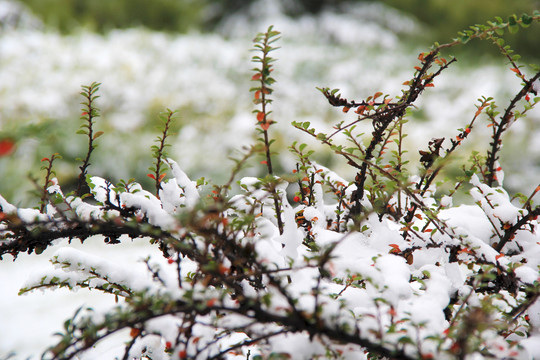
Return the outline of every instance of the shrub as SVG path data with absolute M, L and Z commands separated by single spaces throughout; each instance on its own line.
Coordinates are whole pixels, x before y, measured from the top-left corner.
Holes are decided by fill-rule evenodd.
M 141 237 L 160 249 L 166 262 L 146 257 L 147 273 L 138 273 L 131 264 L 117 264 L 63 245 L 50 259 L 56 269 L 31 280 L 20 290 L 20 294 L 42 288 L 87 288 L 115 296 L 120 304 L 101 315 L 83 307 L 64 323 L 58 342 L 45 351 L 44 358 L 67 359 L 76 357 L 122 329 L 130 329 L 126 343 L 120 345 L 117 357 L 145 359 L 223 358 L 272 359 L 303 358 L 427 359 L 510 358 L 531 355 L 540 338 L 535 332 L 538 327 L 540 244 L 537 235 L 539 208 L 532 203 L 539 186 L 532 194 L 511 196 L 503 189 L 503 172 L 498 162 L 505 131 L 539 102 L 540 68 L 531 77 L 500 36 L 540 20 L 540 13 L 475 25 L 448 44 L 435 44 L 431 50 L 420 54 L 412 78 L 404 82 L 401 95 L 391 96 L 378 91 L 362 101 L 346 100 L 337 89 L 319 88 L 331 105 L 356 114 L 356 120 L 336 123 L 334 133 L 319 132 L 307 122 L 292 122 L 293 127 L 327 146 L 357 172 L 352 182 L 313 161 L 308 143 L 293 143 L 289 149 L 299 161 L 289 174 L 276 174 L 271 162 L 278 150 L 272 138 L 273 53 L 280 34 L 271 27 L 254 39 L 253 100 L 257 142 L 236 159 L 229 179 L 224 185 L 210 185 L 203 179 L 193 182 L 167 154 L 170 127 L 177 113 L 168 109 L 162 116 L 162 132 L 151 149 L 154 159 L 148 175 L 156 186 L 149 192 L 132 179 L 114 183 L 90 174 L 91 157 L 104 133 L 96 130 L 99 82 L 84 86 L 80 133 L 88 139 L 88 150 L 81 162 L 77 190 L 65 195 L 55 177 L 54 165 L 61 157 L 57 154 L 42 159 L 46 179 L 39 185 L 40 203 L 33 209 L 17 208 L 0 196 L 0 256 L 39 253 L 59 239 L 86 241 L 97 234 L 109 246 Z M 416 101 L 457 59 L 445 57 L 441 52 L 478 38 L 494 42 L 523 86 L 500 113 L 492 97 L 478 98 L 475 114 L 448 139 L 437 137 L 419 149 L 419 163 L 413 166 L 403 146 L 408 116 Z M 449 192 L 442 189 L 442 170 L 450 163 L 471 132 L 487 127 L 492 136 L 487 153 L 473 152 Z M 238 180 L 239 192 L 232 191 L 236 179 L 253 158 L 258 158 L 266 173 L 265 177 L 245 177 Z M 359 122 L 372 123 L 372 134 L 357 133 Z M 476 205 L 458 205 L 456 195 L 469 196 Z

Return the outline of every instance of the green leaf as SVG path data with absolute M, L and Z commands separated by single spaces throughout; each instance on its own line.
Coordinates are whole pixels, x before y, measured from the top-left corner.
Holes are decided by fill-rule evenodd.
M 518 32 L 519 31 L 519 27 L 516 23 L 516 25 L 511 25 L 508 27 L 510 34 L 514 34 Z
M 89 133 L 85 130 L 81 129 L 77 131 L 76 130 L 76 134 L 81 134 L 86 135 Z
M 521 26 L 523 27 L 527 27 L 532 23 L 533 19 L 532 17 L 527 14 L 523 14 L 521 17 Z

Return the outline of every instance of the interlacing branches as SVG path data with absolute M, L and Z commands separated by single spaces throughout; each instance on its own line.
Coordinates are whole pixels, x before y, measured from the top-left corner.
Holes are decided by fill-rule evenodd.
M 206 190 L 204 181 L 193 182 L 165 152 L 175 111 L 164 112 L 161 133 L 151 150 L 154 160 L 148 176 L 155 180 L 155 191 L 147 191 L 134 180 L 114 183 L 87 173 L 96 139 L 103 133 L 94 131 L 98 82 L 83 88 L 82 133 L 90 140 L 75 193 L 64 195 L 52 169 L 58 154 L 43 159 L 45 175 L 36 209 L 19 209 L 0 196 L 0 256 L 39 253 L 61 240 L 86 242 L 97 234 L 110 246 L 138 238 L 160 248 L 164 261 L 143 258 L 144 276 L 127 276 L 121 264 L 83 255 L 66 246 L 52 256 L 58 271 L 29 282 L 20 292 L 56 287 L 94 289 L 122 300 L 102 317 L 82 308 L 65 322 L 57 343 L 46 350 L 43 359 L 73 359 L 124 329 L 129 329 L 129 338 L 124 342 L 122 358 L 221 359 L 230 356 L 276 359 L 301 357 L 338 358 L 355 356 L 373 359 L 463 359 L 473 356 L 512 358 L 534 324 L 527 313 L 539 297 L 540 289 L 529 254 L 539 250 L 537 238 L 539 208 L 532 203 L 538 188 L 517 208 L 503 189 L 495 186 L 502 135 L 512 122 L 540 101 L 531 98 L 540 74 L 528 77 L 513 55 L 496 37 L 501 31 L 540 20 L 538 14 L 471 27 L 449 44 L 438 45 L 418 56 L 419 64 L 399 97 L 377 92 L 361 101 L 350 101 L 328 88 L 319 88 L 331 105 L 357 114 L 354 120 L 337 124 L 331 134 L 319 133 L 307 122 L 296 122 L 292 125 L 331 149 L 354 170 L 354 180 L 348 181 L 313 160 L 313 151 L 305 144 L 294 143 L 289 149 L 298 159 L 292 175 L 277 176 L 269 130 L 275 122 L 271 117 L 273 58 L 269 57 L 280 34 L 271 27 L 255 38 L 253 103 L 260 146 L 251 146 L 236 163 L 226 184 Z M 449 139 L 435 138 L 419 149 L 418 170 L 411 168 L 403 142 L 409 113 L 419 98 L 456 59 L 443 57 L 441 51 L 474 39 L 489 39 L 499 47 L 523 85 L 499 118 L 492 97 L 479 98 L 474 115 Z M 442 171 L 483 117 L 487 119 L 493 132 L 490 148 L 484 157 L 475 152 L 450 191 L 436 190 Z M 457 224 L 444 210 L 452 210 L 452 200 L 467 182 L 473 186 L 470 195 L 479 207 L 479 218 L 488 225 L 487 235 Z M 245 177 L 238 182 L 240 191 L 233 194 L 233 182 L 254 154 L 262 154 L 265 173 L 263 178 Z M 309 354 L 272 348 L 288 336 Z M 358 123 L 368 121 L 372 128 L 370 135 L 356 134 Z M 165 179 L 165 163 L 170 167 L 170 179 Z M 347 146 L 338 142 L 345 137 Z

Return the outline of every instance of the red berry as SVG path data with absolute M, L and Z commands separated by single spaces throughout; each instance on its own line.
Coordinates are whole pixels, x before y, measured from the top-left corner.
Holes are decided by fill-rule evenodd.
M 293 199 L 294 202 L 299 202 L 300 201 L 300 197 L 299 196 L 295 196 Z
M 174 259 L 170 258 L 168 258 L 168 264 L 173 264 L 174 263 Z

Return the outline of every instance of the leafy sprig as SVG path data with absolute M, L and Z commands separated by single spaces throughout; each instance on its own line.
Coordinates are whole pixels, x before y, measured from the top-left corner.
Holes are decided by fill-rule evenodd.
M 160 118 L 163 124 L 161 131 L 161 135 L 154 141 L 159 145 L 152 145 L 151 148 L 154 161 L 153 165 L 149 169 L 152 173 L 146 175 L 155 181 L 156 195 L 159 199 L 159 192 L 161 189 L 161 183 L 166 174 L 165 167 L 161 166 L 165 164 L 165 160 L 168 156 L 165 149 L 171 145 L 166 143 L 167 137 L 170 136 L 170 127 L 172 123 L 176 118 L 177 112 L 167 109 L 166 113 L 161 114 Z
M 269 105 L 273 100 L 269 97 L 273 92 L 272 85 L 276 81 L 271 75 L 273 68 L 273 63 L 275 59 L 269 56 L 270 52 L 277 50 L 279 48 L 272 45 L 280 39 L 280 32 L 273 29 L 270 25 L 266 32 L 258 34 L 254 39 L 254 50 L 261 54 L 252 57 L 252 61 L 260 65 L 252 69 L 255 73 L 250 80 L 258 82 L 257 86 L 251 88 L 250 91 L 254 93 L 253 103 L 261 107 L 252 112 L 256 114 L 257 124 L 258 126 L 257 131 L 262 134 L 262 138 L 257 139 L 263 143 L 263 150 L 265 158 L 262 163 L 266 165 L 267 170 L 270 180 L 267 184 L 273 196 L 274 204 L 278 226 L 281 234 L 283 231 L 283 222 L 281 214 L 281 206 L 279 196 L 275 187 L 275 180 L 273 179 L 274 171 L 272 164 L 271 150 L 271 146 L 274 140 L 269 138 L 268 130 L 275 121 L 268 116 L 273 112 L 269 110 Z
M 101 83 L 94 82 L 88 86 L 82 86 L 82 91 L 80 94 L 86 99 L 81 103 L 83 106 L 80 118 L 83 122 L 76 134 L 86 135 L 88 139 L 88 147 L 85 159 L 76 159 L 83 162 L 80 168 L 80 173 L 78 179 L 76 194 L 81 196 L 87 193 L 87 184 L 86 182 L 87 170 L 90 165 L 90 158 L 93 150 L 98 146 L 93 142 L 105 132 L 101 131 L 95 131 L 94 128 L 96 118 L 100 116 L 99 109 L 96 107 L 95 102 L 100 96 L 96 95 L 99 90 Z
M 54 160 L 58 159 L 62 159 L 62 156 L 57 153 L 53 153 L 50 158 L 45 157 L 41 159 L 41 162 L 47 163 L 47 165 L 42 166 L 41 169 L 46 171 L 44 184 L 42 190 L 41 189 L 40 210 L 43 213 L 47 204 L 48 194 L 48 188 L 52 183 L 52 177 L 57 175 L 53 169 L 53 164 Z

